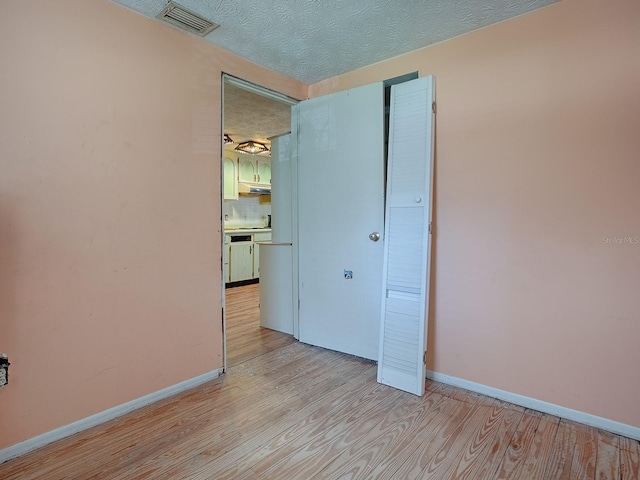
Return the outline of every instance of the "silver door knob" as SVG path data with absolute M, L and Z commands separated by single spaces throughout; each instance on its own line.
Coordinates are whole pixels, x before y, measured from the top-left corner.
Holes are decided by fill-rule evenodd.
M 377 242 L 380 238 L 380 234 L 377 232 L 373 232 L 369 234 L 369 239 L 374 242 Z

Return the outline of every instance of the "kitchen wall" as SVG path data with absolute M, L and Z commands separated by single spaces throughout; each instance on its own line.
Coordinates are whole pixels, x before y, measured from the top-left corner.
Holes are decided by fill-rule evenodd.
M 268 222 L 268 217 L 271 213 L 271 195 L 249 196 L 240 195 L 238 200 L 226 200 L 223 205 L 224 221 L 225 227 L 245 227 L 266 226 Z
M 640 134 L 640 3 L 636 0 L 564 0 L 542 10 L 310 86 L 311 96 L 323 95 L 419 70 L 421 76 L 435 74 L 437 98 L 434 233 L 428 369 L 640 427 L 640 384 L 637 370 L 640 363 L 640 294 Z
M 0 390 L 0 449 L 96 413 L 222 367 L 220 214 L 221 76 L 223 71 L 297 98 L 305 98 L 307 86 L 257 66 L 193 37 L 104 0 L 26 0 L 4 3 L 0 24 L 0 249 L 0 350 L 10 355 L 10 385 Z
M 268 224 L 268 217 L 271 213 L 271 195 L 240 195 L 237 200 L 227 200 L 223 202 L 224 226 L 228 228 L 264 226 Z M 255 160 L 255 156 L 241 152 L 235 151 L 233 144 L 225 146 L 224 156 L 233 159 L 242 159 Z

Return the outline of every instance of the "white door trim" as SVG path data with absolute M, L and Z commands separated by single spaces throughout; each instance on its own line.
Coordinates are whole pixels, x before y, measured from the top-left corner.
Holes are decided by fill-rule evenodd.
M 227 334 L 226 311 L 226 296 L 225 283 L 223 273 L 224 269 L 223 264 L 224 235 L 225 237 L 224 226 L 224 148 L 222 139 L 224 138 L 224 121 L 225 117 L 224 110 L 225 103 L 224 90 L 225 83 L 227 83 L 251 92 L 292 106 L 298 104 L 300 101 L 286 95 L 254 83 L 247 81 L 224 72 L 221 73 L 221 94 L 220 151 L 220 214 L 221 234 L 220 238 L 221 246 L 221 250 L 220 277 L 222 281 L 221 288 L 222 325 L 223 337 L 223 371 L 227 372 Z M 297 284 L 297 257 L 294 256 L 294 289 Z M 294 329 L 294 337 L 297 338 L 295 334 L 297 326 L 297 308 L 295 308 Z M 294 216 L 297 220 L 297 210 L 295 210 L 297 203 L 297 199 L 293 199 Z M 294 235 L 296 235 L 297 224 L 293 224 L 293 229 Z M 297 185 L 292 185 L 293 192 L 297 191 Z M 292 183 L 297 182 L 297 175 L 292 179 Z M 294 299 L 297 299 L 297 292 L 294 291 Z

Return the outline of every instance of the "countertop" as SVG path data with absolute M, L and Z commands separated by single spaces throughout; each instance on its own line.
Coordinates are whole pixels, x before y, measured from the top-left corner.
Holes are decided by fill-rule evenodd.
M 236 234 L 243 234 L 264 233 L 271 233 L 272 229 L 268 227 L 252 228 L 246 228 L 225 228 L 224 231 L 225 234 L 233 235 Z

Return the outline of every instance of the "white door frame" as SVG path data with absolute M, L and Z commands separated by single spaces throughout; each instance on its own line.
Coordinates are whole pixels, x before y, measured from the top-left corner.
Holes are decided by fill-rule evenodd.
M 254 83 L 242 79 L 222 71 L 221 78 L 221 109 L 220 136 L 221 142 L 219 179 L 220 177 L 220 216 L 221 234 L 220 238 L 221 252 L 220 272 L 221 288 L 222 325 L 223 335 L 223 372 L 227 372 L 227 341 L 226 296 L 225 282 L 223 275 L 224 239 L 225 235 L 224 228 L 224 151 L 222 140 L 224 136 L 224 121 L 225 117 L 224 110 L 225 103 L 224 88 L 227 83 L 273 100 L 294 105 L 300 101 L 286 95 Z M 293 235 L 297 240 L 297 165 L 295 174 L 292 178 L 292 193 L 293 209 Z M 294 301 L 297 301 L 297 252 L 294 241 L 294 260 L 293 264 L 294 274 Z M 297 340 L 297 308 L 294 308 L 294 336 Z
M 294 304 L 293 313 L 293 335 L 296 340 L 299 340 L 299 308 L 300 304 L 299 295 L 299 235 L 298 212 L 298 127 L 298 109 L 292 109 L 291 116 L 291 129 L 290 148 L 292 175 L 291 195 L 292 199 L 292 252 L 293 260 L 292 264 L 293 276 L 292 282 L 293 288 L 293 300 Z

